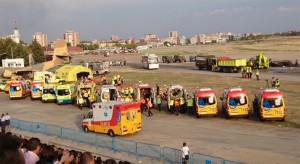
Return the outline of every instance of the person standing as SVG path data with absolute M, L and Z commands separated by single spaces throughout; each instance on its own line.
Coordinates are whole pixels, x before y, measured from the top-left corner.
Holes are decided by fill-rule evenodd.
M 169 102 L 168 100 L 169 106 L 169 111 L 170 113 L 174 113 L 174 98 L 172 97 L 171 97 Z
M 140 102 L 141 102 L 140 109 L 141 109 L 141 113 L 143 113 L 146 105 L 146 101 L 143 97 Z
M 2 114 L 1 119 L 1 130 L 5 135 L 5 118 L 4 114 Z
M 184 141 L 183 146 L 181 150 L 182 152 L 182 164 L 187 164 L 189 159 L 189 149 L 186 143 Z
M 156 84 L 156 90 L 157 90 L 156 94 L 159 95 L 160 87 L 159 88 L 158 84 Z
M 5 120 L 5 131 L 10 132 L 10 120 L 11 118 L 8 113 L 6 113 Z
M 255 73 L 256 75 L 256 79 L 259 80 L 259 70 L 257 68 Z
M 147 103 L 148 113 L 148 117 L 153 116 L 153 113 L 151 112 L 152 104 L 149 98 L 147 98 Z
M 249 78 L 252 78 L 252 67 L 249 67 Z
M 275 88 L 275 82 L 276 82 L 274 77 L 272 77 L 271 82 L 271 87 L 274 88 Z
M 278 88 L 280 87 L 280 82 L 278 78 L 277 78 L 275 83 L 275 87 Z
M 161 111 L 161 104 L 162 102 L 161 95 L 157 95 L 156 101 L 157 107 L 158 105 L 158 110 Z
M 186 112 L 185 105 L 185 101 L 183 97 L 181 97 L 179 98 L 180 102 L 180 109 L 181 113 L 185 113 Z
M 180 99 L 178 98 L 177 98 L 174 103 L 175 113 L 176 116 L 179 116 L 180 103 Z
M 188 113 L 189 115 L 193 115 L 193 100 L 191 96 L 188 96 L 187 103 L 187 107 Z

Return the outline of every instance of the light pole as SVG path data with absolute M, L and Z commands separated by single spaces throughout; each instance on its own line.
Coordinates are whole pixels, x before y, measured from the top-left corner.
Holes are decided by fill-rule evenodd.
M 12 58 L 13 60 L 13 51 L 11 46 L 11 50 Z

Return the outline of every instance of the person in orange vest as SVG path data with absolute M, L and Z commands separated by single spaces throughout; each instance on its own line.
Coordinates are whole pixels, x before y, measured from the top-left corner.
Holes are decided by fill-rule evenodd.
M 180 99 L 178 98 L 177 98 L 174 103 L 175 111 L 176 116 L 179 116 L 180 103 Z
M 147 99 L 147 103 L 148 113 L 148 117 L 153 116 L 153 113 L 151 112 L 152 104 L 150 100 L 149 99 L 148 97 Z
M 101 78 L 102 85 L 103 84 L 107 84 L 107 80 L 106 82 L 107 79 L 105 75 L 104 74 Z
M 143 113 L 144 109 L 146 112 L 146 101 L 143 97 L 140 102 L 141 102 L 140 107 L 141 113 Z

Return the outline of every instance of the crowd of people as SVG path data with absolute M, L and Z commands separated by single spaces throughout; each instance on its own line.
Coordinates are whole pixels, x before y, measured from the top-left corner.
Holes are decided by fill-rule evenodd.
M 103 159 L 98 156 L 93 156 L 93 154 L 89 152 L 82 152 L 74 150 L 63 149 L 58 147 L 54 145 L 50 145 L 42 143 L 39 138 L 32 138 L 28 139 L 23 136 L 14 135 L 10 132 L 5 133 L 3 131 L 0 135 L 0 163 L 7 164 L 131 164 L 127 161 L 118 161 L 114 159 L 101 160 Z

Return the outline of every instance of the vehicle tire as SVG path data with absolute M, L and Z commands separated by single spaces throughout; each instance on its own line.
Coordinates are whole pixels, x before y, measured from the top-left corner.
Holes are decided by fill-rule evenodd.
M 229 70 L 230 73 L 233 73 L 234 71 L 233 67 L 232 69 L 231 67 Z
M 33 99 L 35 98 L 31 97 L 31 101 L 35 100 Z
M 42 103 L 45 103 L 47 101 L 43 100 L 42 99 Z
M 115 135 L 113 131 L 113 130 L 110 129 L 108 132 L 108 134 L 110 137 L 114 137 Z
M 285 121 L 285 117 L 284 117 L 279 121 L 284 122 Z
M 88 127 L 86 126 L 84 126 L 83 129 L 85 133 L 88 133 L 89 131 Z

